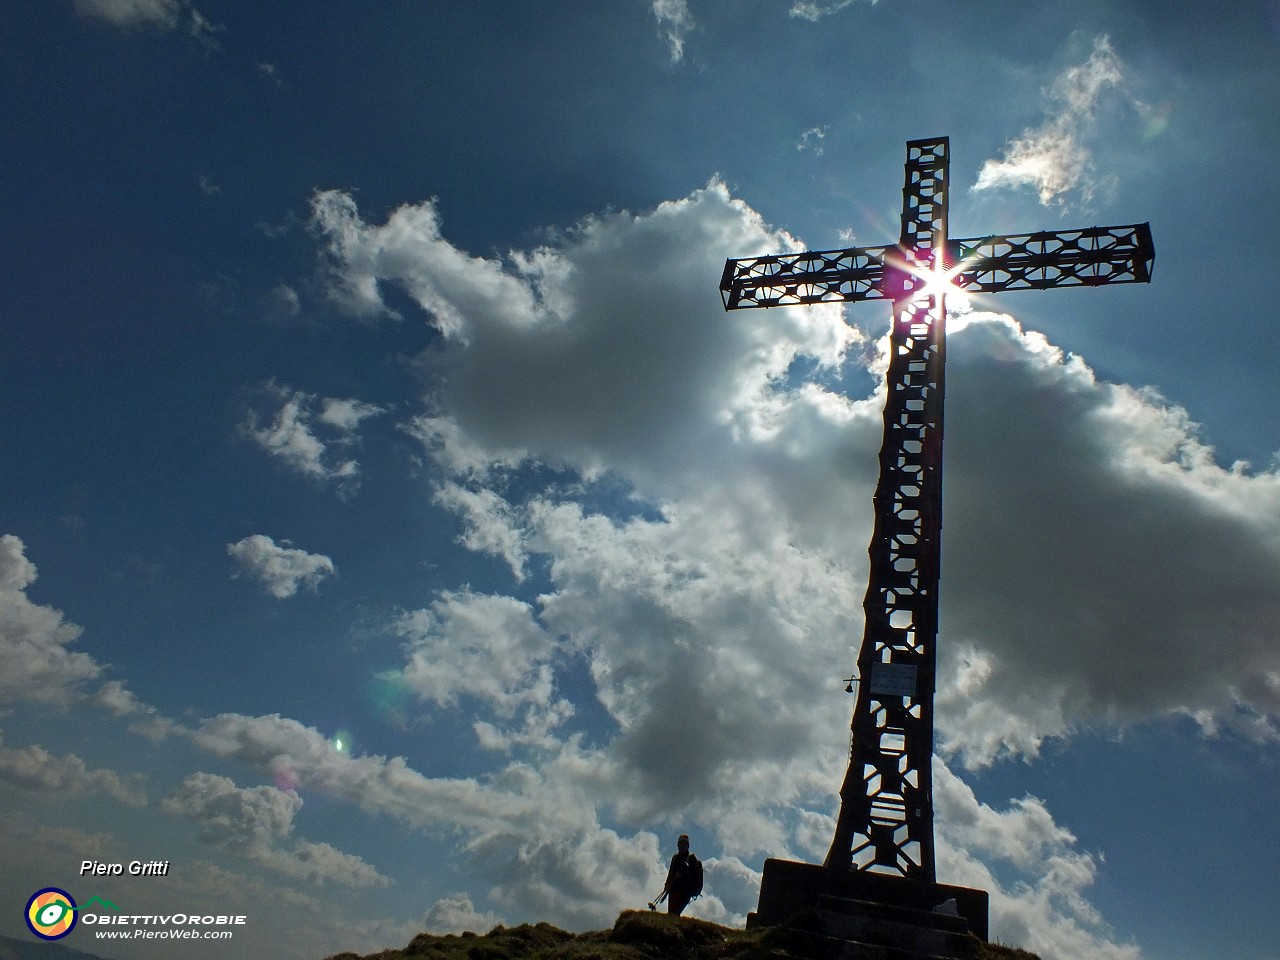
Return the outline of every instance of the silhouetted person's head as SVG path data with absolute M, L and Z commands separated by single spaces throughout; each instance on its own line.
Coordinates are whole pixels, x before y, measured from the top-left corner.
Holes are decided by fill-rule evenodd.
M 678 851 L 682 853 L 687 853 L 689 849 L 690 844 L 688 836 L 683 834 L 679 836 L 677 843 Z

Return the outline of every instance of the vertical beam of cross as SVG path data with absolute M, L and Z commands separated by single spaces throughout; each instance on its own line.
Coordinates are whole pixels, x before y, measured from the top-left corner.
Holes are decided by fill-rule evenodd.
M 908 142 L 900 238 L 897 246 L 809 252 L 727 261 L 720 286 L 726 309 L 878 299 L 892 300 L 890 355 L 867 590 L 864 600 L 864 633 L 858 657 L 858 693 L 853 715 L 850 762 L 840 791 L 841 809 L 825 866 L 893 874 L 935 882 L 931 762 L 939 603 L 945 343 L 945 290 L 948 285 L 978 292 L 1149 281 L 1154 252 L 1148 224 L 960 240 L 949 239 L 948 210 L 949 140 L 941 138 Z
M 910 268 L 930 270 L 943 259 L 948 233 L 948 140 L 909 142 L 898 253 L 887 257 L 882 287 L 892 299 L 891 350 L 870 555 L 870 579 L 864 601 L 864 636 L 858 662 L 860 681 L 854 714 L 851 763 L 840 791 L 841 809 L 826 866 L 877 864 L 928 882 L 935 880 L 932 820 L 933 707 L 940 565 L 945 339 L 945 298 L 941 288 L 918 296 L 922 280 Z

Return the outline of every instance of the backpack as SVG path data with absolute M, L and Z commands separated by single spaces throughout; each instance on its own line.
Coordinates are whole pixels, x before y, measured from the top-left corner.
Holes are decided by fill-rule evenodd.
M 704 873 L 702 864 L 694 855 L 690 854 L 688 864 L 688 883 L 691 899 L 700 895 L 703 889 Z

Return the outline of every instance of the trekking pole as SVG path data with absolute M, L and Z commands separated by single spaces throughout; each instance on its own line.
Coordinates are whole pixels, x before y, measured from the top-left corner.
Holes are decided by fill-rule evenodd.
M 647 906 L 652 911 L 656 911 L 657 905 L 663 902 L 666 898 L 668 894 L 667 890 L 664 889 L 660 894 L 660 895 L 653 900 L 648 902 Z

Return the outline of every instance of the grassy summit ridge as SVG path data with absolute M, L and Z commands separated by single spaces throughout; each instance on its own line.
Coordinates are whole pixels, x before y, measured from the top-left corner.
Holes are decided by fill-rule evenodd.
M 327 960 L 538 960 L 765 960 L 784 955 L 789 930 L 780 928 L 745 931 L 691 918 L 672 917 L 663 913 L 624 910 L 612 929 L 573 934 L 543 922 L 512 927 L 497 926 L 487 934 L 436 935 L 421 932 L 404 949 L 389 949 L 362 957 L 350 952 L 334 955 Z M 1039 960 L 1034 954 L 1012 948 L 988 944 L 979 948 L 978 960 Z M 874 954 L 868 952 L 867 960 L 889 960 L 881 949 Z

